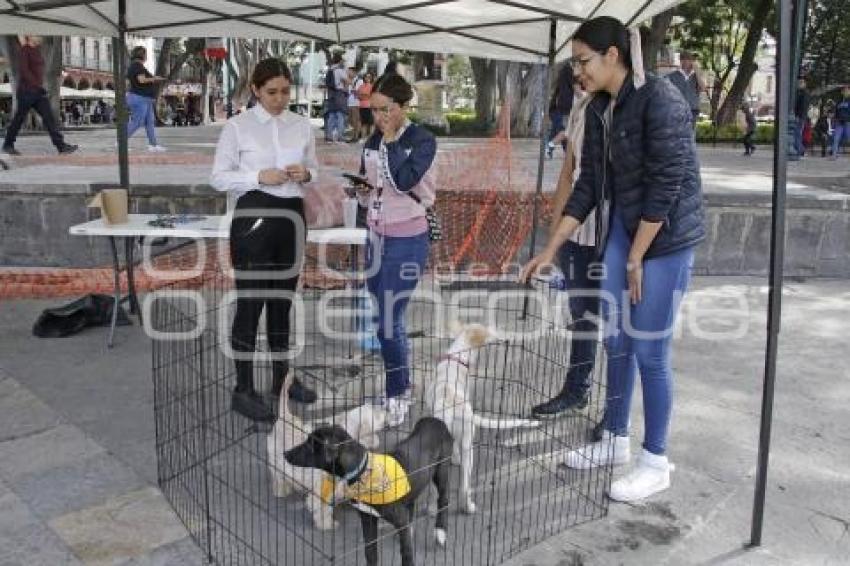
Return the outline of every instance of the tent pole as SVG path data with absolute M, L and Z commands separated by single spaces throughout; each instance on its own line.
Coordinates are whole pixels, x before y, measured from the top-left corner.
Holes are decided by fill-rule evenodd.
M 789 98 L 791 91 L 792 60 L 791 23 L 791 0 L 778 0 L 779 20 L 779 38 L 776 58 L 777 82 L 775 112 L 776 126 L 774 133 L 774 154 L 773 183 L 768 315 L 760 433 L 755 491 L 752 520 L 750 546 L 761 546 L 770 444 L 778 346 L 781 318 L 781 305 L 783 278 L 785 222 L 786 182 L 788 155 L 788 146 Z
M 556 19 L 550 19 L 549 43 L 546 87 L 542 91 L 543 119 L 541 126 L 540 145 L 538 159 L 538 168 L 535 195 L 533 205 L 532 227 L 530 245 L 530 258 L 536 254 L 536 238 L 539 220 L 539 209 L 542 192 L 546 145 L 547 141 L 547 125 L 550 117 L 548 107 L 549 94 L 554 80 L 554 70 L 556 47 Z
M 549 96 L 554 78 L 554 66 L 556 50 L 556 38 L 557 22 L 553 17 L 550 21 L 548 58 L 547 63 L 547 78 L 546 85 L 541 95 L 543 107 L 543 120 L 541 124 L 540 147 L 538 158 L 538 169 L 535 194 L 533 200 L 533 207 L 531 236 L 529 250 L 529 258 L 535 257 L 536 248 L 536 238 L 539 220 L 539 209 L 542 191 L 546 144 L 547 144 L 547 125 L 550 117 L 548 107 Z M 529 298 L 526 294 L 523 300 L 522 320 L 528 314 Z M 509 140 L 511 123 L 507 123 Z
M 127 28 L 126 17 L 126 0 L 118 0 L 118 35 L 112 39 L 113 65 L 114 82 L 115 90 L 116 126 L 117 135 L 120 187 L 129 190 L 128 140 L 127 133 L 128 113 L 126 103 L 126 32 Z
M 313 91 L 314 69 L 315 40 L 311 40 L 310 45 L 307 88 L 307 117 L 308 119 L 312 118 L 312 99 Z

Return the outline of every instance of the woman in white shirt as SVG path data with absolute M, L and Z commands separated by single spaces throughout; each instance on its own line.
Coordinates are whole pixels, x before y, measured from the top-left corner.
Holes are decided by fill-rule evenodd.
M 309 120 L 289 111 L 291 72 L 282 61 L 271 58 L 259 62 L 252 73 L 251 88 L 258 103 L 251 109 L 229 120 L 223 129 L 217 146 L 210 184 L 216 189 L 233 193 L 237 200 L 230 231 L 230 250 L 237 292 L 236 310 L 231 337 L 235 360 L 237 384 L 232 397 L 232 409 L 249 418 L 260 421 L 273 421 L 275 401 L 268 402 L 255 392 L 253 381 L 253 358 L 260 315 L 265 307 L 269 348 L 272 354 L 273 379 L 272 396 L 278 398 L 288 369 L 289 313 L 291 302 L 287 296 L 296 289 L 303 259 L 306 234 L 302 185 L 316 177 L 317 164 L 314 138 Z M 296 380 L 289 392 L 290 399 L 308 403 L 315 402 L 316 394 Z

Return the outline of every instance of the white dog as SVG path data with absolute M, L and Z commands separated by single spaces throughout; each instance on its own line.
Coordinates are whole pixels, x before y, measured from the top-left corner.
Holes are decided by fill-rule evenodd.
M 476 508 L 471 495 L 471 477 L 473 466 L 473 442 L 475 427 L 491 429 L 507 429 L 540 426 L 540 421 L 525 419 L 490 419 L 475 414 L 471 403 L 468 379 L 469 369 L 477 360 L 479 349 L 486 344 L 499 340 L 498 334 L 493 330 L 481 324 L 469 324 L 464 326 L 456 325 L 456 338 L 437 367 L 433 380 L 427 385 L 424 395 L 424 407 L 435 417 L 444 421 L 452 434 L 455 442 L 454 452 L 461 466 L 461 492 L 463 510 L 470 514 L 475 512 Z
M 267 451 L 274 497 L 286 497 L 291 491 L 306 492 L 306 506 L 312 515 L 315 526 L 320 530 L 332 529 L 335 525 L 332 515 L 332 507 L 321 500 L 321 489 L 325 473 L 317 469 L 291 466 L 285 459 L 284 453 L 305 441 L 315 425 L 311 422 L 306 423 L 290 412 L 288 404 L 288 392 L 294 377 L 294 372 L 290 370 L 282 387 L 279 404 L 279 415 L 272 432 L 267 438 Z M 384 428 L 386 421 L 386 414 L 382 409 L 364 405 L 330 418 L 331 422 L 343 427 L 353 437 L 370 449 L 378 448 L 379 443 L 377 432 Z M 341 493 L 335 499 L 342 499 Z

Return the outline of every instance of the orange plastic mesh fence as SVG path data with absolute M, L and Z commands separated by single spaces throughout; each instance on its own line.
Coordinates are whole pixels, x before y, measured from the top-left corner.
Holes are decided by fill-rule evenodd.
M 442 149 L 438 156 L 438 192 L 436 206 L 443 228 L 443 239 L 432 246 L 429 265 L 432 271 L 442 273 L 459 271 L 477 275 L 501 274 L 509 263 L 525 261 L 517 255 L 527 240 L 532 227 L 534 200 L 534 173 L 514 163 L 511 142 L 504 133 L 506 129 L 502 124 L 496 137 L 461 145 Z M 113 276 L 111 265 L 98 268 L 79 269 L 35 268 L 0 268 L 0 299 L 64 297 L 92 293 L 112 294 Z M 204 276 L 229 265 L 225 246 L 205 245 L 206 253 L 200 254 L 196 245 L 189 245 L 155 258 L 152 271 L 140 266 L 135 270 L 137 291 L 150 291 L 180 279 L 187 286 L 201 283 Z M 324 288 L 341 286 L 345 283 L 342 276 L 319 268 L 315 259 L 321 255 L 313 245 L 308 245 L 302 281 L 304 286 Z M 355 171 L 359 168 L 359 156 L 349 152 L 323 152 L 320 159 L 324 165 Z M 551 214 L 549 197 L 543 195 L 540 199 L 538 226 L 547 226 Z M 345 263 L 348 249 L 340 247 L 324 254 L 333 264 Z M 124 292 L 127 286 L 126 273 L 122 272 L 120 280 Z M 206 259 L 199 267 L 199 255 Z

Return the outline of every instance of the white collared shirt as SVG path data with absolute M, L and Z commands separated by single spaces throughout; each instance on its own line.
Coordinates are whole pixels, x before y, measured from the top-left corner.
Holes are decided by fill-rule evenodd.
M 230 119 L 223 128 L 217 145 L 210 183 L 218 191 L 231 191 L 240 194 L 253 190 L 259 190 L 278 197 L 303 197 L 301 183 L 290 182 L 280 185 L 260 185 L 258 177 L 261 170 L 272 168 L 282 168 L 294 164 L 302 164 L 308 169 L 312 180 L 316 180 L 318 172 L 314 135 L 309 120 L 288 110 L 274 117 L 258 103 L 252 109 Z

